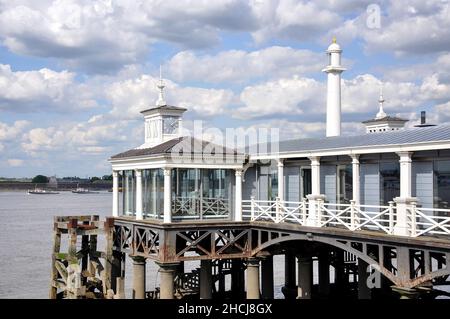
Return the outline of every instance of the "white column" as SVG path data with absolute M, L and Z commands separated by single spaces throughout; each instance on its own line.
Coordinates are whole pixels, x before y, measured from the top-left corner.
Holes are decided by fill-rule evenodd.
M 341 66 L 341 55 L 342 51 L 339 45 L 337 44 L 335 39 L 333 39 L 333 43 L 328 47 L 327 53 L 329 57 L 329 65 L 321 71 L 327 73 L 327 103 L 326 126 L 326 136 L 339 136 L 341 133 L 341 73 L 346 69 Z
M 312 186 L 311 190 L 311 195 L 319 195 L 320 193 L 320 157 L 314 156 L 316 157 L 310 157 L 311 163 L 311 180 Z
M 360 204 L 360 169 L 359 154 L 353 154 L 351 155 L 352 161 L 352 180 L 353 198 L 352 198 L 355 202 L 356 206 Z
M 412 182 L 412 159 L 411 161 L 412 152 L 399 152 L 398 154 L 400 158 L 399 163 L 400 161 L 400 197 L 406 198 L 410 198 L 411 196 Z
M 114 169 L 112 173 L 113 177 L 113 197 L 112 202 L 113 200 L 112 207 L 112 213 L 113 217 L 118 217 L 119 215 L 119 194 L 118 171 L 114 171 Z
M 319 222 L 319 206 L 320 202 L 324 200 L 325 196 L 320 194 L 320 157 L 316 156 L 310 157 L 311 163 L 311 194 L 307 195 L 309 212 L 308 211 L 308 216 L 306 222 L 306 226 L 318 226 Z
M 284 201 L 284 164 L 282 159 L 279 159 L 278 162 L 278 198 L 282 201 Z
M 412 191 L 412 159 L 411 161 L 412 152 L 400 152 L 396 154 L 398 154 L 400 158 L 400 197 L 394 198 L 394 200 L 396 203 L 396 223 L 394 227 L 394 234 L 402 236 L 409 236 L 410 232 L 408 220 L 408 216 L 410 212 L 407 210 L 411 208 L 411 204 L 417 202 L 417 199 L 411 197 Z
M 242 221 L 242 178 L 243 170 L 238 168 L 235 172 L 235 205 L 234 220 L 237 221 Z
M 138 220 L 142 220 L 143 218 L 143 201 L 142 180 L 142 170 L 138 169 L 135 170 L 136 182 L 136 219 Z
M 163 169 L 164 173 L 164 223 L 170 223 L 172 219 L 171 212 L 171 169 L 169 168 L 165 168 Z

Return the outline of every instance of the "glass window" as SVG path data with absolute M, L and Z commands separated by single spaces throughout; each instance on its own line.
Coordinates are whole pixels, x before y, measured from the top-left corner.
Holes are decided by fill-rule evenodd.
M 135 174 L 133 170 L 124 170 L 123 173 L 122 189 L 123 195 L 123 213 L 127 215 L 128 214 L 134 214 L 135 212 Z
M 338 165 L 338 183 L 337 198 L 337 202 L 341 204 L 349 204 L 353 196 L 352 166 L 350 163 L 346 165 Z
M 162 169 L 147 169 L 143 171 L 142 175 L 143 189 L 143 208 L 144 214 L 155 217 L 160 217 L 163 213 L 164 186 L 164 178 Z
M 400 196 L 400 167 L 399 162 L 381 162 L 380 165 L 380 196 L 381 194 L 380 203 L 382 205 L 388 205 L 388 201 L 393 201 L 394 198 Z
M 278 179 L 284 177 L 279 177 L 278 174 L 278 169 L 277 165 L 272 162 L 272 165 L 270 166 L 269 185 L 269 199 L 272 200 L 276 200 L 276 197 L 279 196 L 278 191 Z
M 437 208 L 449 208 L 450 198 L 450 160 L 438 160 L 440 161 L 435 161 L 434 166 L 434 195 L 435 193 L 434 200 L 434 206 Z
M 172 211 L 174 216 L 189 218 L 220 217 L 229 216 L 232 206 L 232 170 L 220 169 L 180 169 L 173 169 L 172 178 Z

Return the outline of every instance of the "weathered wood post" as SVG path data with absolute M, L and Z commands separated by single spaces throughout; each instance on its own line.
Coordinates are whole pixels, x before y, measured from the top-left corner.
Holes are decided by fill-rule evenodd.
M 57 297 L 57 290 L 56 281 L 58 278 L 58 271 L 56 267 L 57 255 L 60 251 L 61 239 L 61 234 L 58 228 L 58 217 L 54 217 L 53 243 L 53 246 L 51 260 L 52 265 L 51 270 L 51 281 L 49 294 L 49 298 L 52 299 L 56 299 Z

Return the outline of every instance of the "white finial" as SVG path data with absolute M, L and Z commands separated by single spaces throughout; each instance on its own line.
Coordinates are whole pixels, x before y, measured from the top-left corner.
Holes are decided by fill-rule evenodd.
M 380 93 L 378 103 L 379 101 L 379 111 L 376 115 L 376 119 L 380 119 L 385 117 L 388 115 L 384 112 L 383 108 L 383 104 L 385 101 L 383 97 L 383 87 L 381 84 L 380 89 Z
M 157 86 L 160 91 L 159 90 L 159 95 L 158 99 L 156 103 L 157 106 L 162 106 L 166 105 L 166 103 L 164 99 L 164 95 L 163 90 L 165 86 L 163 82 L 162 75 L 162 68 L 160 64 L 160 78 L 159 82 Z

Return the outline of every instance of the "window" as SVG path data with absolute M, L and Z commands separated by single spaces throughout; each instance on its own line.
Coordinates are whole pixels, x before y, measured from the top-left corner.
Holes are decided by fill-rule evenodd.
M 434 207 L 439 208 L 449 208 L 450 198 L 450 160 L 438 160 L 440 161 L 435 161 L 434 166 L 434 195 L 435 193 L 434 200 Z
M 158 217 L 163 214 L 164 186 L 164 178 L 162 169 L 147 169 L 142 171 L 143 203 L 143 211 L 145 215 L 149 216 Z
M 344 204 L 348 204 L 353 197 L 352 165 L 348 164 L 346 165 L 338 165 L 338 176 L 337 203 Z
M 173 169 L 172 178 L 172 206 L 173 216 L 196 219 L 199 218 L 222 218 L 230 216 L 233 198 L 232 193 L 232 170 L 220 169 L 180 169 Z
M 136 186 L 135 178 L 135 174 L 133 170 L 126 170 L 124 171 L 123 172 L 122 186 L 123 200 L 123 213 L 126 215 L 133 215 L 135 212 L 135 184 Z
M 392 200 L 400 195 L 400 167 L 399 162 L 384 162 L 380 163 L 380 197 L 381 195 L 380 202 L 381 205 L 388 205 L 388 202 Z

